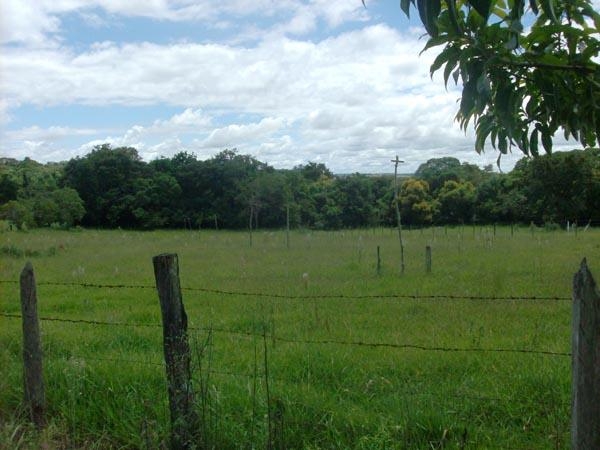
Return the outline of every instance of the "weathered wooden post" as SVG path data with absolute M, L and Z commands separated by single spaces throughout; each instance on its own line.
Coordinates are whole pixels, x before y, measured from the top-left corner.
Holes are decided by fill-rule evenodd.
M 589 450 L 600 449 L 600 293 L 584 258 L 578 272 L 574 275 L 573 286 L 572 360 L 572 409 L 571 448 L 575 450 Z
M 45 392 L 43 378 L 41 342 L 37 310 L 37 303 L 36 286 L 32 262 L 27 262 L 20 276 L 20 291 L 22 318 L 23 340 L 24 380 L 24 401 L 29 411 L 30 417 L 36 427 L 41 428 L 45 425 Z
M 181 295 L 178 264 L 178 258 L 176 254 L 162 254 L 154 257 L 153 262 L 155 277 L 161 308 L 163 328 L 163 343 L 167 377 L 171 426 L 171 448 L 175 450 L 192 448 L 194 433 L 198 431 L 198 423 L 197 416 L 194 410 L 194 399 L 191 381 L 190 360 L 190 351 L 187 333 L 187 319 Z
M 377 264 L 376 268 L 377 272 L 377 275 L 380 275 L 381 271 L 381 263 L 380 250 L 380 246 L 377 246 Z
M 427 245 L 426 248 L 425 262 L 426 268 L 426 273 L 431 273 L 432 267 L 432 261 L 431 246 Z

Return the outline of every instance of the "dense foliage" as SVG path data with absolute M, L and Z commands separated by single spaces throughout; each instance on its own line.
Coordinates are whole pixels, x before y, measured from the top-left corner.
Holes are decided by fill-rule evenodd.
M 169 228 L 276 228 L 285 227 L 289 216 L 290 226 L 323 229 L 395 225 L 394 182 L 392 175 L 334 175 L 325 165 L 313 162 L 287 170 L 278 170 L 249 156 L 228 149 L 203 162 L 192 154 L 183 152 L 172 157 L 143 162 L 134 148 L 113 148 L 103 144 L 84 157 L 78 157 L 65 163 L 42 165 L 28 159 L 20 161 L 4 159 L 0 165 L 0 217 L 20 227 L 81 225 L 91 227 L 142 229 Z M 522 159 L 509 174 L 494 173 L 489 165 L 483 169 L 451 157 L 432 159 L 421 165 L 413 176 L 402 178 L 399 195 L 403 223 L 412 226 L 435 224 L 489 223 L 576 223 L 600 222 L 600 149 L 585 151 L 573 151 Z
M 8 220 L 20 228 L 35 226 L 71 226 L 80 221 L 85 213 L 84 205 L 77 191 L 71 187 L 59 184 L 63 173 L 63 165 L 54 163 L 43 165 L 27 158 L 20 162 L 9 159 L 3 159 L 0 164 L 0 218 Z
M 438 46 L 442 47 L 431 68 L 431 74 L 443 68 L 443 77 L 446 85 L 451 77 L 462 84 L 462 94 L 457 119 L 465 129 L 472 120 L 477 134 L 476 151 L 482 151 L 486 140 L 490 138 L 493 146 L 499 149 L 501 157 L 514 145 L 527 154 L 538 155 L 538 141 L 549 154 L 552 149 L 552 138 L 561 128 L 566 138 L 572 137 L 588 148 L 600 143 L 600 66 L 597 59 L 600 51 L 600 15 L 590 0 L 458 0 L 401 0 L 401 9 L 409 16 L 411 4 L 417 7 L 420 18 L 429 36 L 425 50 Z

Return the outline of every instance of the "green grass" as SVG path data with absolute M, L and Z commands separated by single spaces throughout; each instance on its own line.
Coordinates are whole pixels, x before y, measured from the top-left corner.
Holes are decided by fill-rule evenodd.
M 169 442 L 169 427 L 158 298 L 155 289 L 131 288 L 112 289 L 46 284 L 51 282 L 154 286 L 152 256 L 165 252 L 178 252 L 182 287 L 189 320 L 194 380 L 204 446 L 217 449 L 267 448 L 269 406 L 283 421 L 271 424 L 281 446 L 288 449 L 561 448 L 569 447 L 570 407 L 570 357 L 504 352 L 427 351 L 411 348 L 358 346 L 356 342 L 453 348 L 526 349 L 565 353 L 570 351 L 570 301 L 469 299 L 463 297 L 570 297 L 572 277 L 582 257 L 587 256 L 593 272 L 600 260 L 600 231 L 591 229 L 576 235 L 560 231 L 500 228 L 459 227 L 404 231 L 406 272 L 399 276 L 399 247 L 395 230 L 355 230 L 339 232 L 293 231 L 289 250 L 283 232 L 254 232 L 252 248 L 246 232 L 152 232 L 43 230 L 0 233 L 0 280 L 17 281 L 26 260 L 32 260 L 38 285 L 39 316 L 156 326 L 117 326 L 41 321 L 49 426 L 41 433 L 30 428 L 22 413 L 21 320 L 0 317 L 0 448 L 164 448 Z M 18 283 L 0 283 L 0 312 L 20 315 Z M 433 273 L 425 274 L 425 245 L 432 245 Z M 382 272 L 376 275 L 376 246 L 381 246 Z M 449 295 L 457 299 L 397 298 L 411 296 Z M 267 361 L 265 365 L 263 332 L 266 336 Z M 267 403 L 267 380 L 272 403 Z

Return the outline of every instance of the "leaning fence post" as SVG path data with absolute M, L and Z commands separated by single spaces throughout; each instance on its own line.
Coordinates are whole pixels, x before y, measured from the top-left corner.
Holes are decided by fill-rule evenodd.
M 191 382 L 190 359 L 190 351 L 187 334 L 187 318 L 182 300 L 179 278 L 178 259 L 176 254 L 162 254 L 153 257 L 154 272 L 161 308 L 163 327 L 163 343 L 168 386 L 169 404 L 171 420 L 171 448 L 175 450 L 190 448 L 193 444 L 193 433 L 198 430 L 198 423 L 194 408 L 193 392 Z
M 600 294 L 584 257 L 578 272 L 574 276 L 573 287 L 572 362 L 572 409 L 571 448 L 575 450 L 585 450 L 600 449 Z
M 41 343 L 37 310 L 37 303 L 36 286 L 32 262 L 27 262 L 20 276 L 20 291 L 22 318 L 23 340 L 24 380 L 24 400 L 32 421 L 36 427 L 41 428 L 45 425 L 45 392 L 43 379 Z

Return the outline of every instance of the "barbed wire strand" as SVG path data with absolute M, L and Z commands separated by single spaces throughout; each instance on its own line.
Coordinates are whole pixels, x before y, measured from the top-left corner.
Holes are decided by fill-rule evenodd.
M 336 345 L 360 347 L 375 348 L 410 349 L 426 351 L 451 352 L 510 353 L 533 354 L 552 356 L 571 356 L 571 353 L 531 349 L 484 348 L 480 347 L 469 347 L 463 348 L 455 347 L 427 346 L 415 344 L 382 343 L 358 341 L 352 341 L 332 340 L 328 339 L 322 340 L 304 340 L 287 338 L 274 336 L 269 336 L 273 340 L 284 343 L 324 345 Z M 119 322 L 105 322 L 93 320 L 79 319 L 67 319 L 44 317 L 40 317 L 39 320 L 101 326 L 148 327 L 153 327 L 158 328 L 162 325 L 154 324 L 146 324 Z M 212 331 L 249 336 L 261 337 L 264 334 L 255 332 L 223 329 L 211 327 L 202 328 L 196 327 L 191 327 L 187 330 L 205 331 L 212 330 Z M 21 318 L 20 314 L 0 313 L 0 316 L 12 318 Z
M 102 326 L 130 327 L 151 328 L 162 328 L 162 324 L 157 324 L 133 322 L 113 322 L 83 319 L 78 319 L 60 318 L 43 316 L 38 319 L 42 321 L 55 322 Z M 207 331 L 211 330 L 217 332 L 253 337 L 256 336 L 262 336 L 262 334 L 255 333 L 247 331 L 227 329 L 228 328 L 208 327 L 197 327 L 191 326 L 187 328 L 190 331 Z M 21 314 L 5 313 L 0 311 L 0 316 L 18 319 L 22 318 Z
M 181 290 L 191 292 L 202 292 L 227 296 L 243 296 L 300 300 L 329 299 L 355 299 L 359 300 L 364 299 L 398 299 L 421 300 L 473 300 L 496 301 L 570 301 L 571 297 L 551 296 L 543 296 L 521 295 L 499 296 L 468 295 L 446 294 L 425 295 L 413 294 L 369 294 L 363 295 L 329 294 L 301 295 L 258 292 L 229 291 L 217 289 L 190 287 L 182 287 Z M 56 286 L 89 288 L 106 289 L 156 289 L 156 286 L 143 285 L 83 283 L 67 282 L 38 282 L 37 286 Z M 11 284 L 18 284 L 17 280 L 0 280 L 0 283 Z

